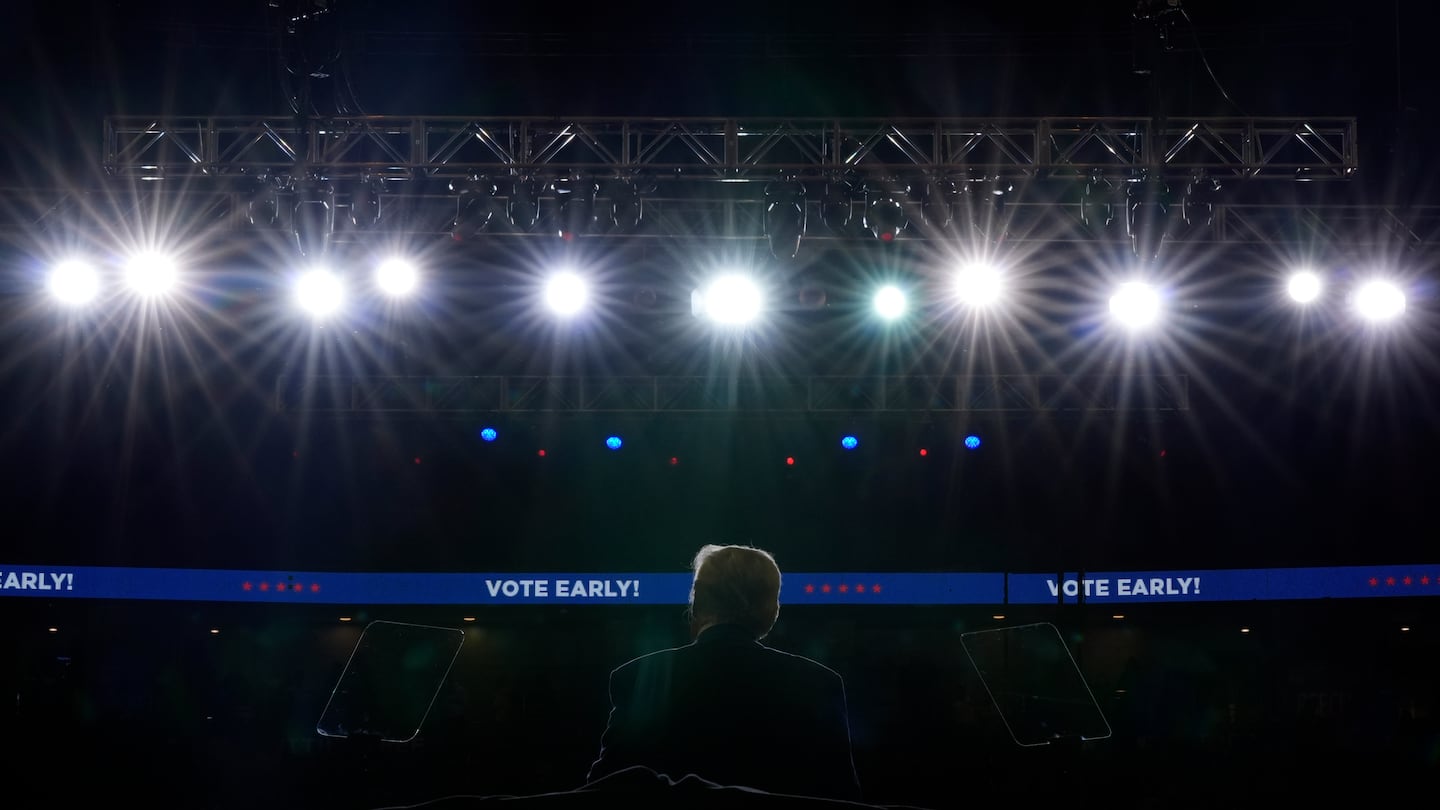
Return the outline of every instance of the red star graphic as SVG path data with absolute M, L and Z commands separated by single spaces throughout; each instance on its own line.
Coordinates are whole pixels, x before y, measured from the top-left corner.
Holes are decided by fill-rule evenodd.
M 1378 578 L 1372 576 L 1368 581 L 1369 584 L 1372 588 L 1378 586 L 1379 582 Z
M 1403 578 L 1402 582 L 1405 586 L 1409 586 L 1413 584 L 1413 580 L 1411 576 L 1408 575 Z
M 287 590 L 287 584 L 282 582 L 281 583 L 277 583 L 276 588 L 277 591 L 283 592 Z
M 262 592 L 264 591 L 268 591 L 270 586 L 268 582 L 263 582 L 263 581 L 259 584 L 259 588 Z
M 1422 585 L 1430 585 L 1430 579 L 1428 575 L 1422 575 L 1420 581 Z
M 828 583 L 821 585 L 821 591 L 824 593 L 828 593 L 831 591 L 831 587 Z
M 1392 576 L 1388 576 L 1385 581 L 1386 586 L 1394 586 L 1396 582 L 1395 578 Z
M 320 590 L 320 585 L 317 583 L 311 583 L 310 589 L 312 593 L 318 593 Z
M 863 584 L 858 584 L 854 587 L 857 593 L 866 593 L 866 586 Z
M 253 586 L 251 582 L 247 581 L 242 584 L 242 589 L 247 592 L 252 590 Z
M 881 585 L 877 583 L 878 584 L 872 584 L 871 589 L 871 593 L 881 593 Z
M 847 593 L 849 589 L 849 586 L 845 584 L 842 584 L 838 586 L 839 593 Z

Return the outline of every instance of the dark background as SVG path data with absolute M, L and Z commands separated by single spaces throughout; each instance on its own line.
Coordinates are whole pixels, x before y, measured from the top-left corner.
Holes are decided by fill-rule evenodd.
M 1393 244 L 1184 248 L 1171 257 L 1190 305 L 1155 344 L 1116 346 L 1091 322 L 1095 269 L 1123 261 L 1109 246 L 1058 245 L 1027 254 L 1033 309 L 1005 343 L 987 345 L 934 310 L 897 346 L 858 326 L 859 289 L 883 262 L 864 246 L 808 247 L 803 261 L 830 274 L 839 293 L 827 313 L 790 311 L 741 347 L 695 331 L 679 294 L 656 313 L 559 331 L 524 308 L 550 247 L 423 245 L 435 274 L 428 299 L 407 312 L 368 307 L 342 328 L 312 329 L 277 305 L 281 244 L 210 244 L 186 313 L 61 315 L 37 302 L 42 253 L 23 233 L 6 244 L 0 359 L 0 558 L 8 563 L 236 567 L 284 570 L 681 570 L 701 542 L 750 542 L 773 550 L 786 570 L 1089 570 L 1433 562 L 1437 433 L 1433 255 Z M 1437 67 L 1427 52 L 1433 24 L 1423 3 L 1192 3 L 1154 82 L 1135 75 L 1130 4 L 742 4 L 505 8 L 470 2 L 338 5 L 350 85 L 314 99 L 375 113 L 593 115 L 1355 115 L 1360 120 L 1361 174 L 1328 198 L 1406 207 L 1434 202 Z M 848 677 L 860 770 L 874 800 L 944 806 L 1029 788 L 1051 797 L 1094 784 L 1193 804 L 1259 803 L 1272 795 L 1435 774 L 1434 600 L 1384 600 L 1343 604 L 1151 606 L 1119 620 L 1084 607 L 991 618 L 991 609 L 800 609 L 783 613 L 774 644 L 824 660 Z M 574 787 L 604 728 L 606 670 L 637 653 L 685 640 L 678 608 L 483 611 L 422 744 L 377 755 L 318 740 L 310 731 L 359 625 L 338 626 L 337 610 L 5 600 L 6 727 L 27 753 L 7 761 L 18 796 L 41 802 L 52 775 L 89 767 L 121 792 L 194 806 L 378 804 L 454 792 L 523 793 Z M 1134 368 L 1191 374 L 1192 408 L 1184 413 L 782 420 L 730 417 L 339 419 L 277 412 L 275 377 L 296 369 L 464 374 L 581 371 L 731 375 L 987 370 L 1068 374 Z M 95 177 L 102 116 L 116 113 L 287 114 L 274 12 L 254 3 L 10 3 L 0 37 L 6 187 L 80 185 Z M 955 640 L 960 631 L 1035 618 L 1060 625 L 1117 730 L 1114 740 L 1063 756 L 1014 750 L 979 695 Z M 1334 312 L 1301 318 L 1273 298 L 1288 259 L 1311 248 L 1339 279 L 1390 266 L 1408 279 L 1411 310 L 1395 330 L 1360 330 Z M 720 252 L 702 241 L 631 253 L 607 244 L 583 248 L 619 296 L 633 276 L 690 284 L 689 256 Z M 448 611 L 343 607 L 352 616 L 458 624 Z M 1286 186 L 1263 192 L 1282 202 L 1318 192 Z M 485 423 L 502 431 L 494 446 L 476 438 Z M 846 431 L 863 439 L 855 454 L 837 446 Z M 970 432 L 985 438 L 978 453 L 957 444 Z M 620 454 L 600 444 L 612 432 L 626 437 Z

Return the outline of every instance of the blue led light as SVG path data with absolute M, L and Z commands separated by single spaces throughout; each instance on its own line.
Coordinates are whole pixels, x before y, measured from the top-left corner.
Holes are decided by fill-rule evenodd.
M 616 436 L 610 436 L 605 441 L 606 447 L 613 451 L 620 449 L 622 445 L 622 441 L 620 437 Z
M 971 435 L 964 438 L 964 444 L 967 449 L 974 450 L 980 447 L 981 443 L 981 439 L 977 436 Z
M 842 447 L 847 450 L 854 450 L 858 445 L 858 439 L 852 435 L 847 435 L 842 438 L 841 443 Z
M 492 442 L 496 440 L 498 436 L 497 430 L 489 427 L 485 427 L 480 432 L 480 436 L 484 442 Z

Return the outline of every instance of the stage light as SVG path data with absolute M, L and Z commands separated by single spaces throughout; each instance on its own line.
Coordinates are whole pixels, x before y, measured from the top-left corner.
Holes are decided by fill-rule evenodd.
M 131 289 L 138 294 L 147 297 L 162 295 L 174 287 L 178 274 L 174 261 L 163 254 L 148 252 L 132 256 L 126 264 L 125 273 L 126 282 Z
M 499 206 L 497 198 L 498 185 L 481 175 L 475 173 L 450 181 L 449 190 L 457 195 L 457 210 L 450 228 L 452 240 L 459 241 L 475 237 L 490 225 Z
M 560 223 L 557 234 L 563 241 L 572 241 L 578 236 L 583 236 L 589 233 L 595 220 L 594 203 L 599 190 L 599 185 L 592 180 L 575 176 L 558 178 L 551 185 L 558 202 L 558 212 L 557 217 Z
M 100 278 L 95 268 L 83 260 L 71 259 L 59 263 L 52 268 L 48 277 L 47 286 L 51 294 L 59 301 L 67 305 L 77 306 L 89 303 L 98 296 L 100 289 Z
M 494 442 L 498 437 L 498 433 L 494 428 L 486 427 L 480 431 L 480 436 L 484 442 Z
M 336 274 L 324 268 L 317 268 L 304 272 L 295 282 L 295 294 L 297 302 L 301 308 L 318 318 L 326 317 L 339 311 L 343 305 L 345 297 L 344 284 Z
M 616 436 L 610 436 L 604 441 L 607 448 L 613 451 L 618 450 L 622 447 L 623 443 L 620 437 Z
M 755 320 L 763 309 L 763 295 L 754 281 L 742 275 L 733 274 L 720 277 L 709 286 L 700 297 L 700 308 L 709 319 L 717 323 L 728 325 L 745 325 Z
M 545 292 L 545 300 L 550 309 L 557 314 L 564 316 L 574 315 L 584 308 L 588 295 L 587 287 L 583 279 L 575 273 L 566 271 L 555 274 L 548 281 Z
M 1402 314 L 1406 307 L 1406 297 L 1399 287 L 1387 280 L 1372 280 L 1362 285 L 1357 291 L 1354 297 L 1354 305 L 1357 313 L 1363 318 L 1372 322 L 1381 322 L 1390 320 Z
M 905 295 L 899 288 L 892 285 L 887 285 L 876 292 L 873 302 L 876 313 L 883 319 L 889 321 L 897 319 L 904 315 L 908 307 L 908 303 Z
M 1159 319 L 1161 305 L 1160 296 L 1153 288 L 1142 282 L 1129 282 L 1121 285 L 1110 299 L 1109 304 L 1110 312 L 1123 326 L 1133 329 L 1142 329 L 1155 323 Z
M 972 450 L 978 449 L 981 445 L 981 440 L 978 436 L 970 435 L 964 439 L 964 444 L 967 449 Z
M 389 258 L 376 267 L 375 276 L 376 284 L 382 291 L 391 296 L 402 297 L 408 295 L 414 291 L 418 284 L 418 271 L 412 263 L 402 258 Z
M 806 232 L 807 212 L 805 199 L 806 191 L 804 184 L 797 181 L 783 181 L 767 186 L 764 191 L 764 210 L 763 225 L 772 255 L 778 259 L 790 259 L 796 256 L 802 239 Z
M 996 302 L 1001 296 L 1004 284 L 1001 274 L 997 268 L 983 263 L 972 263 L 964 266 L 956 274 L 954 281 L 955 294 L 961 303 L 971 307 L 978 308 L 988 306 Z
M 1287 292 L 1291 299 L 1298 303 L 1310 303 L 1318 298 L 1322 289 L 1322 283 L 1318 275 L 1311 271 L 1305 270 L 1293 273 L 1290 277 L 1287 284 Z
M 534 178 L 522 177 L 513 181 L 507 207 L 507 214 L 512 226 L 518 230 L 525 231 L 534 226 L 539 216 L 540 199 L 539 185 Z
M 893 242 L 908 223 L 903 204 L 892 193 L 881 191 L 868 192 L 868 201 L 863 218 L 865 226 L 877 239 L 887 243 Z
M 859 446 L 858 439 L 852 435 L 846 435 L 841 440 L 841 446 L 846 450 L 852 450 Z
M 291 217 L 291 227 L 297 250 L 302 257 L 317 258 L 323 256 L 328 250 L 335 231 L 336 211 L 334 187 L 328 179 L 316 173 L 295 182 L 295 201 Z

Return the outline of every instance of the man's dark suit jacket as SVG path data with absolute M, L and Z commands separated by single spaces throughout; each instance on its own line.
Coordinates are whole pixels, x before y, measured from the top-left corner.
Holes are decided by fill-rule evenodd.
M 860 800 L 858 779 L 853 764 L 843 681 L 837 673 L 812 660 L 767 648 L 740 626 L 720 625 L 704 630 L 693 644 L 640 657 L 612 671 L 610 682 L 612 710 L 599 757 L 590 769 L 590 782 L 630 766 L 643 765 L 677 780 L 691 773 L 718 784 L 744 786 L 777 793 Z

